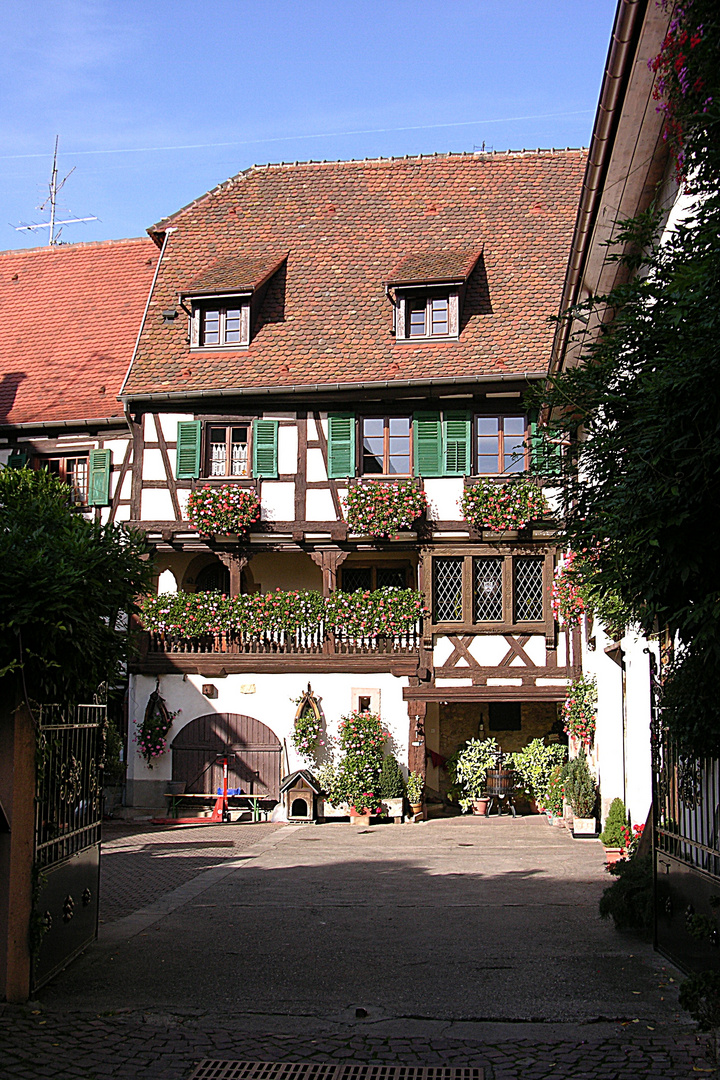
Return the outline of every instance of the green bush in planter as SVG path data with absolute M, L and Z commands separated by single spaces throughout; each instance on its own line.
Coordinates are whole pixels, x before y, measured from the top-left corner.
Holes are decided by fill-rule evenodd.
M 448 760 L 447 769 L 452 785 L 460 794 L 459 803 L 464 810 L 470 809 L 472 802 L 485 794 L 486 776 L 488 770 L 494 767 L 500 753 L 500 749 L 494 737 L 485 740 L 471 739 Z
M 380 794 L 382 799 L 389 799 L 402 798 L 405 793 L 405 784 L 402 772 L 396 758 L 393 754 L 389 754 L 383 760 L 380 777 Z
M 509 762 L 516 773 L 520 784 L 529 796 L 535 798 L 538 804 L 545 805 L 553 772 L 556 766 L 562 765 L 566 758 L 567 748 L 561 744 L 551 744 L 547 747 L 542 739 L 538 738 L 533 740 L 521 750 L 509 755 Z
M 612 801 L 605 824 L 604 828 L 600 836 L 600 841 L 605 847 L 616 848 L 625 848 L 625 829 L 628 823 L 626 810 L 623 800 L 618 797 Z
M 581 751 L 577 758 L 570 762 L 567 770 L 568 774 L 565 784 L 565 796 L 576 818 L 589 818 L 594 816 L 597 794 L 595 782 L 589 770 L 585 753 Z
M 424 777 L 418 772 L 411 772 L 408 777 L 407 782 L 407 794 L 408 800 L 411 806 L 418 805 L 422 802 L 424 787 Z

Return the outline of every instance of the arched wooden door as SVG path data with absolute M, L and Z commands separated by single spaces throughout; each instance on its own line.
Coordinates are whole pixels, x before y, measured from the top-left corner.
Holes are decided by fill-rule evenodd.
M 222 762 L 216 759 L 228 752 L 228 787 L 242 788 L 245 793 L 264 795 L 278 799 L 281 769 L 281 745 L 276 735 L 265 725 L 252 717 L 240 714 L 214 713 L 196 718 L 183 728 L 172 742 L 172 780 L 185 782 L 187 793 L 214 793 L 222 784 Z

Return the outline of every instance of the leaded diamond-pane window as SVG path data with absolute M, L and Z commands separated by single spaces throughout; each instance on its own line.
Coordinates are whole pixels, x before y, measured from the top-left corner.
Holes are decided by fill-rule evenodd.
M 433 584 L 434 606 L 434 618 L 436 622 L 462 622 L 462 594 L 463 560 L 461 556 L 451 558 L 438 558 L 434 560 L 434 577 Z
M 502 557 L 478 558 L 473 559 L 474 581 L 475 622 L 502 620 L 503 614 L 502 581 L 502 570 L 503 560 Z
M 516 558 L 514 565 L 515 587 L 515 621 L 541 621 L 543 617 L 543 558 Z
M 370 567 L 348 567 L 342 569 L 342 591 L 350 593 L 358 590 L 367 591 L 372 590 L 372 571 Z

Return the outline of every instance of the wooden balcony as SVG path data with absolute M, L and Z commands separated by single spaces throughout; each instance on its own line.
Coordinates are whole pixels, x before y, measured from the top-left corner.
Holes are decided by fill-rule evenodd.
M 417 674 L 420 666 L 422 647 L 422 634 L 419 626 L 408 633 L 384 637 L 353 638 L 319 628 L 306 631 L 254 634 L 242 632 L 226 632 L 194 638 L 185 638 L 165 633 L 142 633 L 139 654 L 130 669 L 139 674 L 181 673 L 219 676 L 234 673 L 261 673 L 286 671 L 370 673 L 385 672 L 400 676 Z

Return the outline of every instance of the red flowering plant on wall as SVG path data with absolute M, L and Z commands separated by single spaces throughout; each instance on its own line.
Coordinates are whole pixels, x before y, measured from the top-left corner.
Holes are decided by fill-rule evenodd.
M 362 534 L 380 537 L 392 535 L 403 529 L 408 529 L 427 509 L 426 494 L 409 481 L 390 483 L 379 481 L 368 481 L 352 485 L 343 501 L 346 519 L 351 530 Z
M 246 532 L 260 517 L 260 500 L 254 491 L 231 485 L 216 487 L 206 485 L 191 492 L 188 500 L 187 509 L 188 518 L 202 535 L 223 534 L 238 534 Z
M 582 587 L 583 583 L 580 565 L 575 554 L 571 550 L 561 560 L 556 568 L 553 585 L 552 602 L 553 612 L 556 619 L 560 619 L 569 627 L 577 626 L 581 617 L 587 610 L 585 599 L 582 594 Z
M 686 142 L 691 129 L 701 121 L 713 104 L 713 97 L 708 91 L 714 80 L 713 72 L 717 64 L 717 12 L 712 13 L 712 5 L 688 0 L 675 6 L 670 24 L 659 54 L 648 62 L 648 66 L 657 76 L 653 90 L 653 98 L 660 102 L 657 110 L 665 115 L 663 136 L 669 145 L 675 161 L 678 182 L 687 177 Z M 659 7 L 668 10 L 669 0 L 660 0 Z
M 597 686 L 594 678 L 587 678 L 583 676 L 576 680 L 570 688 L 562 707 L 562 716 L 565 732 L 577 739 L 589 749 L 593 744 L 596 724 L 597 704 Z
M 460 505 L 465 519 L 478 528 L 485 528 L 495 531 L 517 530 L 525 527 L 528 522 L 546 517 L 549 509 L 541 489 L 525 478 L 520 478 L 499 484 L 491 480 L 481 480 L 467 487 L 460 501 Z
M 636 824 L 631 827 L 627 824 L 622 828 L 623 844 L 623 857 L 628 860 L 635 855 L 639 846 L 644 830 L 644 824 Z

